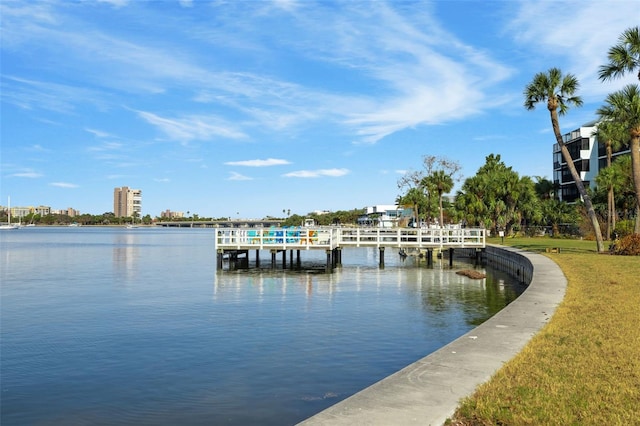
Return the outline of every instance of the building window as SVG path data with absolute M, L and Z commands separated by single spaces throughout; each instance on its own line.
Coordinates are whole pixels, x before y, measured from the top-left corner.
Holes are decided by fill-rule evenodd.
M 598 155 L 599 157 L 606 156 L 606 144 L 601 142 L 598 142 Z
M 580 158 L 580 156 L 581 144 L 576 142 L 572 142 L 566 145 L 572 159 L 575 160 L 579 158 Z
M 581 149 L 584 150 L 589 150 L 590 148 L 590 142 L 588 138 L 582 138 L 581 145 Z
M 598 166 L 599 170 L 606 168 L 606 164 L 607 162 L 606 158 L 600 158 L 598 162 Z

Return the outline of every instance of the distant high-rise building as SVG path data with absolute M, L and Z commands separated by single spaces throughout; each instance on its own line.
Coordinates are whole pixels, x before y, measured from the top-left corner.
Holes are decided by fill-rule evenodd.
M 138 189 L 131 189 L 125 186 L 126 187 L 116 188 L 114 190 L 114 215 L 117 217 L 133 217 L 135 216 L 140 217 L 142 212 L 141 206 L 142 196 L 142 191 Z

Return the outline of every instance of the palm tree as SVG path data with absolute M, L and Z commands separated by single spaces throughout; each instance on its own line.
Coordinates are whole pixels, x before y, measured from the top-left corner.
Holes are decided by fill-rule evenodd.
M 573 178 L 578 191 L 585 205 L 596 238 L 597 252 L 604 252 L 603 238 L 598 220 L 590 198 L 578 173 L 572 158 L 563 140 L 559 125 L 558 116 L 566 113 L 570 105 L 582 106 L 582 98 L 574 95 L 579 87 L 579 83 L 576 77 L 571 74 L 563 75 L 561 70 L 557 68 L 550 68 L 547 73 L 541 72 L 535 75 L 533 81 L 526 86 L 524 94 L 525 98 L 524 106 L 528 110 L 533 110 L 538 102 L 546 102 L 550 114 L 552 126 L 556 140 L 561 150 L 562 155 Z
M 598 125 L 595 133 L 598 141 L 604 142 L 606 151 L 606 167 L 610 168 L 612 161 L 613 151 L 619 149 L 622 145 L 627 136 L 626 131 L 620 124 L 612 121 L 601 121 Z M 607 186 L 608 193 L 607 196 L 607 222 L 606 239 L 610 239 L 612 230 L 615 229 L 616 215 L 614 187 L 611 173 L 607 172 L 601 179 L 600 184 Z
M 606 104 L 597 111 L 602 119 L 617 122 L 627 130 L 630 137 L 630 145 L 633 181 L 636 195 L 636 218 L 635 233 L 640 233 L 640 88 L 636 85 L 628 85 L 621 90 L 608 95 L 605 101 Z
M 551 226 L 553 236 L 557 236 L 560 235 L 560 224 L 565 223 L 575 223 L 578 219 L 578 214 L 576 210 L 576 206 L 556 199 L 548 199 L 543 201 L 541 205 L 544 223 Z
M 556 193 L 557 189 L 557 185 L 551 181 L 543 177 L 539 176 L 535 176 L 536 180 L 534 187 L 535 191 L 537 195 L 540 200 L 544 200 L 554 198 L 554 194 Z
M 443 170 L 437 170 L 424 178 L 423 181 L 424 186 L 433 188 L 438 195 L 439 217 L 439 226 L 444 227 L 443 204 L 442 202 L 443 194 L 448 193 L 453 188 L 454 184 L 453 178 Z
M 638 68 L 638 78 L 640 81 L 640 27 L 633 27 L 625 30 L 619 38 L 619 43 L 609 49 L 608 54 L 609 63 L 600 67 L 599 72 L 599 78 L 603 81 L 621 77 L 627 72 L 633 72 Z
M 414 187 L 415 188 L 410 188 L 404 196 L 398 196 L 396 202 L 400 205 L 405 206 L 409 206 L 413 209 L 414 217 L 414 223 L 417 227 L 419 223 L 419 208 L 421 204 L 424 204 L 425 195 L 420 188 Z
M 624 182 L 625 178 L 618 167 L 606 167 L 600 171 L 596 177 L 596 182 L 598 186 L 607 188 L 608 208 L 607 239 L 611 239 L 611 233 L 615 230 L 617 218 L 615 198 L 614 194 L 615 192 L 615 188 L 621 187 Z

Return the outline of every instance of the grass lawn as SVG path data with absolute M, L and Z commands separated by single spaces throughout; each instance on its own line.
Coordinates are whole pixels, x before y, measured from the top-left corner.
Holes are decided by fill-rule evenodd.
M 462 402 L 450 424 L 455 425 L 640 425 L 640 256 L 614 256 L 596 253 L 596 242 L 543 238 L 504 238 L 504 244 L 547 255 L 559 265 L 568 280 L 567 292 L 563 301 L 548 324 L 539 332 L 519 354 L 494 375 L 490 381 L 479 387 L 474 395 Z M 545 253 L 549 247 L 560 247 L 560 253 Z M 499 237 L 487 242 L 497 244 L 502 242 Z

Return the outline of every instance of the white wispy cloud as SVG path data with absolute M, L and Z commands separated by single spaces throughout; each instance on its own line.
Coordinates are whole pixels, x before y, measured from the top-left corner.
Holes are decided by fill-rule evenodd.
M 35 144 L 31 146 L 25 149 L 32 152 L 39 152 L 43 153 L 47 152 L 51 152 L 51 150 L 46 148 L 39 144 Z
M 244 139 L 248 137 L 245 133 L 237 129 L 235 125 L 225 122 L 217 117 L 211 116 L 191 116 L 180 118 L 166 118 L 150 112 L 142 111 L 137 111 L 138 115 L 150 124 L 154 125 L 170 139 L 185 143 L 194 140 L 199 140 L 206 141 L 214 139 Z
M 96 146 L 92 146 L 87 148 L 88 151 L 101 152 L 119 150 L 123 148 L 123 144 L 119 142 L 107 141 L 109 142 L 104 142 Z M 102 157 L 103 160 L 107 156 L 112 156 L 113 159 L 116 156 L 112 154 L 104 154 L 105 157 Z
M 36 80 L 4 75 L 2 78 L 2 99 L 23 109 L 29 110 L 44 109 L 67 114 L 72 113 L 80 104 L 90 104 L 102 109 L 106 108 L 105 98 L 105 94 L 95 90 L 63 84 Z
M 328 9 L 309 3 L 281 0 L 243 11 L 242 21 L 237 19 L 238 8 L 217 6 L 216 11 L 225 25 L 218 31 L 198 22 L 170 18 L 163 24 L 188 36 L 208 41 L 218 47 L 232 41 L 239 52 L 267 58 L 283 47 L 332 71 L 326 81 L 334 81 L 344 76 L 369 88 L 376 87 L 374 95 L 353 86 L 340 90 L 320 84 L 304 85 L 304 78 L 288 81 L 276 78 L 274 73 L 220 67 L 219 61 L 175 50 L 175 45 L 118 37 L 96 26 L 88 30 L 85 23 L 60 9 L 41 4 L 7 7 L 4 37 L 10 47 L 37 46 L 45 49 L 66 46 L 58 53 L 62 59 L 73 56 L 73 66 L 83 70 L 98 63 L 106 72 L 88 74 L 87 78 L 98 79 L 102 87 L 116 87 L 126 91 L 162 94 L 170 87 L 181 87 L 192 93 L 191 100 L 227 107 L 241 115 L 241 120 L 228 121 L 207 115 L 178 114 L 177 118 L 163 117 L 158 113 L 138 111 L 140 116 L 157 127 L 171 139 L 183 142 L 216 138 L 241 139 L 256 129 L 289 130 L 321 121 L 341 124 L 351 131 L 360 143 L 376 143 L 388 135 L 417 126 L 442 124 L 481 113 L 519 98 L 520 94 L 497 93 L 498 84 L 515 76 L 513 69 L 481 48 L 461 41 L 432 16 L 432 8 L 420 2 L 399 7 L 393 2 L 345 2 Z M 607 50 L 616 40 L 624 18 L 637 15 L 637 5 L 631 1 L 615 2 L 615 9 L 606 2 L 586 2 L 567 1 L 559 4 L 547 2 L 519 2 L 511 7 L 514 17 L 504 33 L 530 48 L 537 46 L 538 52 L 569 58 L 590 96 L 610 91 L 610 86 L 601 84 L 593 77 Z M 77 87 L 50 84 L 46 87 L 24 81 L 22 85 L 11 84 L 2 96 L 26 108 L 44 108 L 70 112 L 80 102 L 105 98 Z M 261 39 L 253 28 L 264 26 L 275 13 L 289 25 L 290 36 L 271 44 Z M 119 8 L 127 3 L 123 0 L 109 0 Z M 182 0 L 182 7 L 193 7 L 192 1 Z M 620 14 L 619 8 L 629 9 L 627 14 Z
M 10 176 L 12 177 L 27 178 L 33 179 L 35 178 L 39 178 L 43 176 L 43 174 L 32 170 L 28 169 L 23 171 L 11 174 Z
M 166 183 L 172 181 L 168 178 L 155 178 L 154 181 L 157 182 L 162 183 Z
M 328 177 L 340 177 L 348 174 L 350 170 L 343 168 L 336 168 L 332 169 L 305 170 L 294 171 L 281 175 L 284 177 L 309 178 Z
M 103 138 L 112 137 L 112 135 L 107 132 L 99 130 L 89 128 L 85 128 L 84 130 L 92 134 L 98 138 Z
M 231 172 L 231 176 L 226 179 L 226 180 L 233 181 L 242 181 L 253 180 L 253 178 L 246 176 L 236 172 Z
M 167 118 L 151 112 L 138 112 L 142 117 L 162 130 L 169 138 L 182 141 L 203 140 L 213 137 L 245 138 L 249 128 L 289 129 L 324 120 L 343 125 L 352 130 L 360 142 L 374 143 L 395 132 L 423 124 L 434 124 L 465 117 L 501 101 L 485 94 L 492 85 L 507 78 L 512 71 L 478 50 L 459 42 L 418 6 L 402 15 L 384 2 L 368 3 L 342 3 L 337 20 L 335 11 L 309 4 L 285 1 L 272 4 L 298 28 L 301 36 L 280 42 L 301 56 L 333 68 L 332 80 L 345 76 L 358 79 L 377 88 L 375 96 L 355 90 L 337 91 L 331 87 L 307 86 L 299 82 L 280 80 L 269 75 L 229 69 L 218 69 L 199 58 L 177 53 L 170 46 L 152 45 L 118 38 L 99 30 L 71 32 L 77 24 L 64 15 L 56 25 L 42 23 L 21 37 L 63 44 L 85 65 L 102 62 L 109 71 L 101 74 L 102 84 L 134 91 L 145 90 L 152 93 L 163 93 L 167 86 L 181 85 L 194 91 L 196 100 L 231 107 L 248 118 L 242 125 L 214 120 L 212 125 L 208 116 L 186 116 L 182 118 Z M 233 39 L 245 41 L 245 48 L 269 58 L 279 46 L 267 45 L 246 28 L 263 25 L 266 11 L 249 13 L 245 9 L 242 21 L 227 17 L 237 28 Z M 211 33 L 211 29 L 195 23 L 186 30 L 193 34 Z M 227 39 L 229 34 L 216 34 L 209 37 L 219 46 L 222 38 Z
M 79 186 L 80 185 L 70 183 L 62 182 L 53 182 L 48 185 L 61 188 L 78 188 Z
M 98 3 L 106 3 L 111 5 L 117 8 L 120 8 L 126 6 L 129 2 L 129 0 L 98 0 Z
M 281 165 L 285 165 L 292 164 L 288 161 L 283 159 L 277 159 L 269 158 L 267 159 L 259 159 L 239 161 L 235 161 L 225 162 L 224 165 L 236 166 L 259 167 L 264 167 Z

